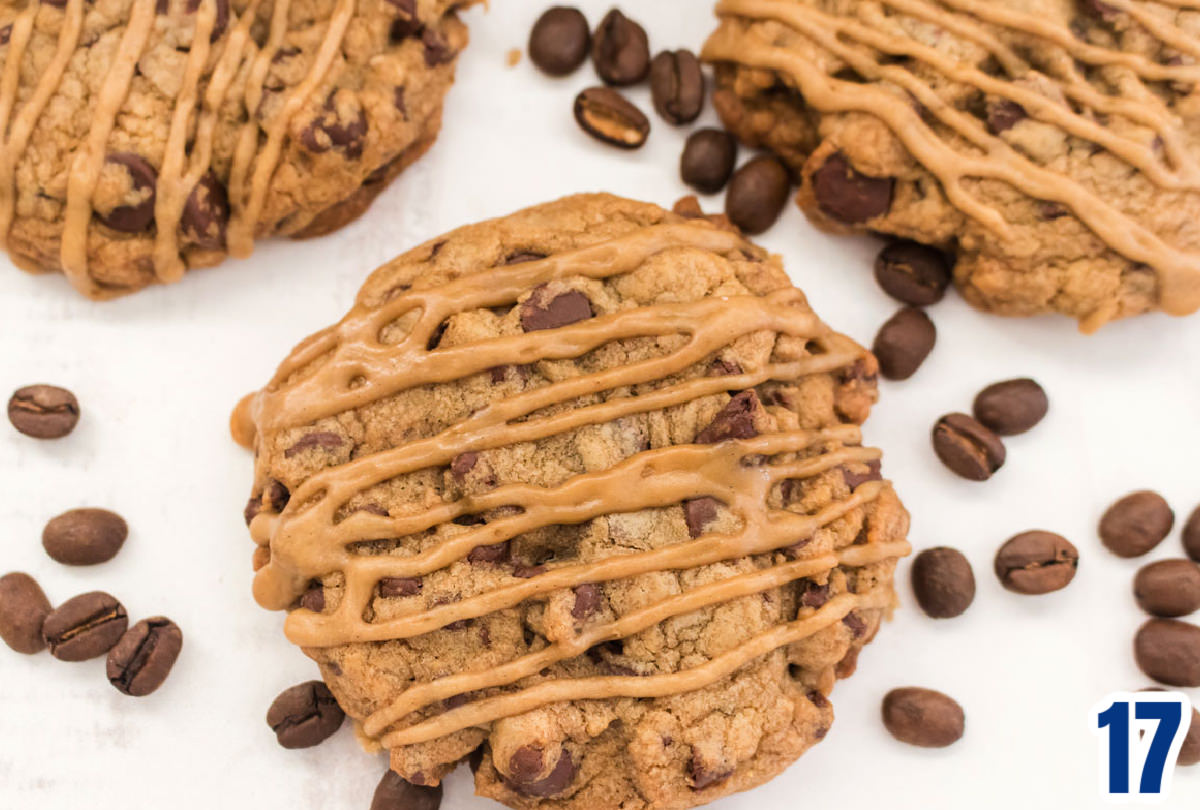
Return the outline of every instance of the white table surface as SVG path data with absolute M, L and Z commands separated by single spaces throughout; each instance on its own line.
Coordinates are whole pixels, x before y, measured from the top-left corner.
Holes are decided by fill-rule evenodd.
M 159 613 L 175 618 L 186 634 L 183 654 L 164 688 L 144 700 L 121 696 L 105 681 L 102 660 L 76 664 L 0 651 L 0 806 L 3 810 L 198 808 L 365 810 L 385 759 L 361 752 L 347 724 L 330 742 L 304 752 L 281 750 L 263 720 L 267 705 L 282 688 L 317 675 L 315 667 L 281 634 L 281 616 L 260 610 L 250 597 L 250 542 L 240 516 L 251 479 L 251 458 L 228 439 L 227 416 L 240 395 L 263 384 L 294 342 L 342 315 L 368 271 L 408 247 L 457 226 L 580 190 L 606 190 L 669 205 L 685 192 L 675 169 L 684 136 L 656 119 L 648 146 L 632 155 L 596 144 L 579 132 L 570 114 L 573 95 L 595 79 L 587 67 L 563 81 L 543 78 L 526 59 L 510 69 L 505 56 L 524 41 L 544 2 L 501 0 L 466 14 L 473 36 L 447 104 L 445 130 L 432 152 L 391 186 L 360 221 L 317 242 L 263 242 L 251 259 L 192 274 L 181 283 L 102 305 L 84 301 L 59 277 L 31 277 L 0 260 L 0 392 L 41 381 L 66 385 L 78 394 L 85 415 L 72 437 L 38 443 L 0 426 L 0 568 L 30 571 L 56 603 L 85 590 L 106 589 L 122 599 L 134 620 Z M 1062 317 L 1017 321 L 981 315 L 953 295 L 931 310 L 941 340 L 924 367 L 908 383 L 882 383 L 882 399 L 865 433 L 886 451 L 884 468 L 911 510 L 913 546 L 953 545 L 963 550 L 976 568 L 978 598 L 964 617 L 935 623 L 913 607 L 906 563 L 901 567 L 903 608 L 861 657 L 859 672 L 832 694 L 837 718 L 828 739 L 768 786 L 714 804 L 722 810 L 814 808 L 1072 808 L 1097 806 L 1097 747 L 1086 720 L 1090 706 L 1109 691 L 1148 685 L 1131 658 L 1131 637 L 1143 618 L 1132 601 L 1130 581 L 1139 564 L 1106 554 L 1094 531 L 1108 502 L 1133 488 L 1157 488 L 1182 518 L 1200 501 L 1195 462 L 1200 440 L 1200 315 L 1185 321 L 1156 315 L 1115 324 L 1088 338 Z M 870 280 L 873 240 L 823 236 L 790 205 L 781 222 L 760 241 L 778 253 L 823 318 L 867 344 L 896 306 Z M 1031 434 L 1009 440 L 1007 466 L 988 484 L 967 483 L 942 468 L 929 448 L 928 429 L 942 412 L 965 409 L 986 382 L 1031 375 L 1048 389 L 1052 411 Z M 1029 528 L 1055 529 L 1073 540 L 1082 556 L 1078 577 L 1065 591 L 1040 598 L 1003 591 L 990 570 L 994 550 L 1010 535 Z M 930 752 L 893 742 L 877 717 L 883 693 L 902 684 L 946 690 L 966 707 L 967 736 L 951 749 Z M 72 570 L 47 559 L 38 540 L 46 519 L 82 504 L 114 508 L 131 522 L 131 538 L 115 562 Z M 649 30 L 653 47 L 698 47 L 713 24 L 707 0 L 625 2 Z M 465 768 L 448 781 L 445 810 L 495 806 L 472 795 Z M 1179 772 L 1169 807 L 1195 807 L 1200 800 L 1199 768 Z M 1178 530 L 1151 557 L 1179 556 Z M 594 24 L 609 5 L 581 1 Z M 631 97 L 649 111 L 648 91 L 639 87 Z

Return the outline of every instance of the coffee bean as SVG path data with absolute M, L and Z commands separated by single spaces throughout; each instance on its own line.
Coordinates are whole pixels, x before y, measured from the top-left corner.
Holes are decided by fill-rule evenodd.
M 664 120 L 673 125 L 680 125 L 692 122 L 698 117 L 702 109 L 705 95 L 705 79 L 698 59 L 690 50 L 661 51 L 651 62 L 649 75 L 652 101 L 657 112 Z
M 33 385 L 18 389 L 12 395 L 8 403 L 8 418 L 12 425 L 21 433 L 37 439 L 57 439 L 70 434 L 78 422 L 80 415 L 80 408 L 76 397 L 66 389 L 48 385 Z
M 117 690 L 127 695 L 138 697 L 148 695 L 158 689 L 167 678 L 180 653 L 183 639 L 181 630 L 174 622 L 164 617 L 153 617 L 139 622 L 129 629 L 109 652 L 106 664 L 106 672 L 108 679 Z
M 92 659 L 108 652 L 118 641 L 127 629 L 129 619 L 122 604 L 106 592 L 95 591 L 76 596 L 61 605 L 47 616 L 42 628 L 43 637 L 49 646 L 52 656 L 63 661 L 80 661 Z
M 1183 528 L 1182 537 L 1185 553 L 1194 561 L 1200 562 L 1200 506 L 1191 513 Z
M 534 65 L 547 74 L 553 76 L 565 76 L 576 70 L 587 57 L 591 41 L 589 26 L 583 13 L 574 7 L 556 6 L 544 11 L 532 28 L 528 44 L 529 56 Z
M 1006 456 L 1005 446 L 994 433 L 971 417 L 961 413 L 951 413 L 938 420 L 932 431 L 932 441 L 936 453 L 945 466 L 958 475 L 969 480 L 985 481 L 1003 466 Z
M 520 317 L 522 329 L 526 332 L 560 328 L 595 316 L 590 303 L 585 294 L 577 290 L 568 290 L 551 296 L 549 288 L 543 285 L 534 289 L 531 294 L 521 306 Z
M 441 784 L 434 786 L 416 785 L 404 779 L 394 771 L 389 769 L 385 772 L 376 789 L 369 810 L 438 810 L 442 800 L 443 788 Z
M 880 373 L 887 379 L 901 381 L 910 378 L 919 368 L 934 347 L 937 335 L 936 327 L 923 310 L 912 307 L 906 307 L 901 309 L 882 325 L 875 338 L 873 351 L 879 362 Z
M 121 167 L 127 174 L 130 185 L 129 192 L 130 204 L 117 206 L 106 212 L 96 211 L 95 215 L 98 220 L 113 230 L 129 233 L 139 233 L 148 229 L 154 221 L 157 177 L 157 170 L 143 157 L 134 153 L 119 152 L 106 155 L 105 164 Z
M 838 152 L 831 155 L 812 177 L 813 194 L 821 211 L 834 220 L 847 224 L 861 223 L 886 213 L 890 208 L 894 184 L 893 178 L 881 178 L 865 175 L 854 169 L 842 153 Z
M 1115 502 L 1103 515 L 1099 525 L 1100 539 L 1107 548 L 1119 557 L 1130 558 L 1143 555 L 1159 544 L 1169 533 L 1174 523 L 1174 514 L 1165 500 L 1154 491 L 1142 490 L 1127 495 Z
M 1003 544 L 998 551 L 994 563 L 995 573 L 1005 588 L 1016 593 L 1031 595 L 1038 595 L 1060 590 L 1070 583 L 1076 573 L 1078 562 L 1078 551 L 1066 538 L 1051 532 L 1035 530 L 1016 535 Z
M 955 700 L 938 691 L 916 687 L 892 689 L 885 697 L 882 706 L 882 713 L 884 725 L 896 740 L 920 747 L 946 747 L 960 739 L 964 733 L 965 717 L 962 708 Z
M 533 745 L 519 747 L 513 754 L 508 764 L 509 774 L 501 774 L 504 781 L 515 791 L 525 796 L 545 798 L 556 795 L 564 791 L 570 784 L 576 772 L 576 767 L 569 752 L 563 749 L 553 768 L 544 777 L 540 775 L 545 767 L 543 762 L 544 752 L 540 747 Z
M 1147 612 L 1155 616 L 1171 618 L 1183 616 L 1200 609 L 1200 567 L 1187 559 L 1170 559 L 1147 564 L 1138 571 L 1134 580 L 1134 595 L 1139 605 Z
M 942 299 L 950 281 L 950 266 L 946 254 L 936 248 L 907 240 L 893 242 L 884 247 L 877 256 L 874 267 L 875 278 L 880 287 L 890 296 L 904 303 L 914 306 L 926 306 L 936 303 Z
M 1134 653 L 1137 664 L 1146 675 L 1157 681 L 1171 686 L 1184 687 L 1200 687 L 1200 627 L 1173 619 L 1154 618 L 1144 623 L 1136 634 L 1134 642 Z
M 42 543 L 47 554 L 56 561 L 68 565 L 92 565 L 109 561 L 119 552 L 128 535 L 127 523 L 119 515 L 107 510 L 95 508 L 81 508 L 68 511 L 50 520 L 42 532 Z
M 595 87 L 583 90 L 576 98 L 574 104 L 574 113 L 577 123 L 586 133 L 605 143 L 626 149 L 634 149 L 644 145 L 650 130 L 649 120 L 639 109 L 611 88 Z
M 320 681 L 309 681 L 286 689 L 277 696 L 267 713 L 267 722 L 274 732 L 280 745 L 289 749 L 307 748 L 319 744 L 334 734 L 342 724 L 345 715 L 326 685 Z
M 25 654 L 33 654 L 45 649 L 46 643 L 42 635 L 43 622 L 51 612 L 51 605 L 38 583 L 30 576 L 22 572 L 12 572 L 0 577 L 0 638 L 14 651 Z
M 994 383 L 984 388 L 974 399 L 973 412 L 977 420 L 1001 436 L 1018 435 L 1029 430 L 1041 421 L 1048 409 L 1048 399 L 1044 390 L 1036 381 L 1026 378 L 1021 378 Z
M 774 224 L 782 212 L 790 190 L 790 178 L 787 168 L 776 158 L 769 155 L 761 155 L 749 161 L 734 172 L 727 188 L 725 202 L 725 212 L 731 222 L 744 232 L 752 235 L 764 232 Z
M 645 29 L 614 8 L 603 19 L 595 31 L 592 42 L 592 59 L 596 72 L 607 85 L 625 86 L 641 82 L 649 72 L 650 60 L 648 40 Z
M 709 128 L 695 131 L 688 136 L 681 158 L 680 171 L 682 180 L 700 192 L 710 194 L 718 192 L 730 178 L 736 161 L 737 147 L 736 139 L 729 133 L 721 129 Z
M 971 565 L 960 551 L 946 547 L 937 547 L 922 551 L 914 560 L 911 573 L 912 585 L 918 603 L 924 612 L 932 618 L 951 618 L 961 615 L 971 604 L 975 594 L 976 586 Z
M 211 169 L 199 179 L 187 198 L 180 220 L 180 230 L 185 239 L 199 247 L 210 250 L 223 250 L 226 242 L 226 230 L 231 211 L 225 186 L 220 181 Z

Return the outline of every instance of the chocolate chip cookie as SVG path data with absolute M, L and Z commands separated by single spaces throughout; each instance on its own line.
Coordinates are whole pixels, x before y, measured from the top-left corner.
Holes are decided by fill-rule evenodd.
M 765 782 L 826 735 L 832 721 L 831 688 L 854 671 L 857 657 L 894 604 L 894 562 L 906 552 L 907 514 L 880 470 L 880 451 L 861 446 L 860 426 L 875 400 L 876 364 L 869 352 L 819 322 L 776 259 L 721 223 L 603 194 L 569 198 L 449 233 L 376 270 L 343 321 L 301 343 L 262 391 L 244 400 L 234 415 L 235 434 L 256 450 L 255 481 L 246 514 L 256 546 L 254 595 L 263 607 L 288 611 L 285 633 L 311 657 L 364 740 L 390 750 L 392 769 L 414 784 L 435 785 L 462 760 L 472 761 L 477 792 L 516 808 L 685 808 Z
M 277 233 L 298 237 L 328 233 L 357 217 L 394 176 L 432 145 L 440 126 L 442 102 L 468 34 L 454 11 L 472 0 L 18 0 L 0 5 L 0 238 L 16 264 L 32 271 L 63 271 L 78 290 L 91 298 L 109 298 L 153 284 L 177 281 L 187 269 L 217 264 L 225 255 L 248 256 L 254 238 Z
M 802 182 L 797 201 L 816 224 L 829 230 L 885 232 L 951 250 L 957 255 L 954 278 L 968 301 L 983 309 L 1012 316 L 1057 311 L 1077 319 L 1086 332 L 1114 319 L 1154 310 L 1182 316 L 1200 308 L 1200 94 L 1200 16 L 1189 6 L 1128 0 L 1050 0 L 834 2 L 830 0 L 722 0 L 716 5 L 721 22 L 702 53 L 716 67 L 714 103 L 727 127 L 749 144 L 770 148 L 785 160 Z

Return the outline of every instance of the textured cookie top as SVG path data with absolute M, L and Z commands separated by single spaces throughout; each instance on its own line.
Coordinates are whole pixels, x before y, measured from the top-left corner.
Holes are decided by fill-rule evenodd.
M 440 120 L 441 98 L 452 79 L 453 62 L 467 39 L 449 0 L 22 0 L 0 4 L 0 239 L 18 263 L 39 270 L 63 270 L 79 291 L 101 299 L 152 283 L 176 281 L 187 267 L 212 265 L 226 253 L 247 256 L 256 234 L 297 234 L 321 225 L 319 216 L 428 146 Z
M 973 302 L 1014 315 L 1055 309 L 1078 317 L 1086 330 L 1117 317 L 1155 308 L 1180 316 L 1200 308 L 1200 115 L 1195 88 L 1200 75 L 1200 10 L 1188 3 L 1091 0 L 884 0 L 722 0 L 716 6 L 723 23 L 704 48 L 705 58 L 743 71 L 725 81 L 718 105 L 739 134 L 778 149 L 802 174 L 801 204 L 819 221 L 834 227 L 857 226 L 958 248 L 958 280 Z
M 825 733 L 831 717 L 825 695 L 892 605 L 891 566 L 905 552 L 906 515 L 879 471 L 879 451 L 861 446 L 858 426 L 875 398 L 873 357 L 821 323 L 773 259 L 735 233 L 638 203 L 598 195 L 570 198 L 448 234 L 377 270 L 343 321 L 301 343 L 267 387 L 240 406 L 234 422 L 256 448 L 256 484 L 247 515 L 257 544 L 255 596 L 264 607 L 289 610 L 285 633 L 320 663 L 324 677 L 366 737 L 392 749 L 392 766 L 410 781 L 431 782 L 478 749 L 477 789 L 514 806 L 689 806 L 770 778 Z

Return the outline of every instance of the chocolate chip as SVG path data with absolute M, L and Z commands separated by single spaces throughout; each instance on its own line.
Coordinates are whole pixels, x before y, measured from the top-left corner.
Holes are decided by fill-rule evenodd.
M 216 0 L 216 12 L 210 41 L 215 42 L 227 28 L 230 14 L 229 0 Z M 198 11 L 201 0 L 187 0 L 185 11 L 190 14 Z M 162 14 L 167 12 L 167 0 L 159 0 L 157 12 Z
M 730 178 L 736 161 L 737 149 L 736 139 L 729 133 L 720 129 L 708 128 L 695 131 L 688 136 L 680 160 L 680 172 L 682 181 L 702 193 L 709 194 L 719 192 Z
M 577 9 L 572 7 L 556 6 L 544 12 L 535 23 L 531 31 L 528 46 L 529 56 L 534 65 L 547 74 L 553 76 L 565 76 L 576 70 L 587 57 L 591 42 L 591 37 L 586 17 Z
M 889 177 L 881 178 L 865 175 L 854 169 L 842 153 L 836 152 L 813 174 L 812 181 L 813 192 L 819 207 L 827 216 L 846 224 L 858 224 L 887 213 L 890 207 L 895 179 Z
M 113 597 L 107 593 L 96 591 L 79 595 L 62 604 L 48 615 L 42 627 L 42 634 L 54 657 L 63 661 L 83 661 L 103 655 L 115 645 L 127 629 L 128 620 L 125 608 Z
M 395 107 L 400 113 L 402 118 L 407 120 L 408 115 L 406 103 L 406 89 L 403 85 L 394 87 L 393 96 L 393 103 Z
M 1200 507 L 1197 507 L 1191 514 L 1184 526 L 1182 534 L 1183 545 L 1186 553 L 1193 561 L 1200 562 Z
M 340 448 L 345 441 L 338 434 L 330 432 L 314 432 L 304 436 L 284 451 L 285 458 L 290 458 L 309 449 L 318 448 L 331 451 Z
M 1048 399 L 1046 393 L 1036 381 L 1026 378 L 1021 378 L 994 383 L 983 389 L 974 399 L 973 412 L 977 420 L 1001 436 L 1009 436 L 1024 433 L 1039 423 L 1048 411 Z
M 905 743 L 922 747 L 946 747 L 959 740 L 964 733 L 965 717 L 962 708 L 955 700 L 938 691 L 916 687 L 892 689 L 885 697 L 882 706 L 882 714 L 884 725 L 894 738 Z
M 106 665 L 107 678 L 117 690 L 127 695 L 138 697 L 151 694 L 164 683 L 180 654 L 183 638 L 181 630 L 174 622 L 164 617 L 154 617 L 139 622 L 126 632 L 108 654 Z
M 10 24 L 0 27 L 0 46 L 8 44 L 11 37 L 12 25 Z
M 874 459 L 855 465 L 862 468 L 852 470 L 847 467 L 842 468 L 843 479 L 848 488 L 853 490 L 862 484 L 871 481 L 882 480 L 880 459 Z
M 306 148 L 315 153 L 322 153 L 335 148 L 343 152 L 349 160 L 361 157 L 368 128 L 366 116 L 356 97 L 350 91 L 334 91 L 328 96 L 322 109 L 301 133 L 300 139 Z
M 702 535 L 706 526 L 717 518 L 717 506 L 721 503 L 714 498 L 705 496 L 693 499 L 685 500 L 682 505 L 686 524 L 691 537 L 696 538 Z
M 219 180 L 211 168 L 198 181 L 188 196 L 180 220 L 181 232 L 186 240 L 202 248 L 210 250 L 224 250 L 226 241 L 226 230 L 231 211 L 225 187 Z
M 477 464 L 479 456 L 477 452 L 469 451 L 457 455 L 452 461 L 450 467 L 452 475 L 457 479 L 463 480 Z
M 539 564 L 537 565 L 530 565 L 519 562 L 514 564 L 513 571 L 513 576 L 517 578 L 530 578 L 541 575 L 548 570 L 546 565 Z
M 606 84 L 620 86 L 630 85 L 642 81 L 649 71 L 650 59 L 648 40 L 645 29 L 614 8 L 603 19 L 597 28 L 592 39 L 592 59 L 596 72 Z
M 733 769 L 724 766 L 707 763 L 694 753 L 689 762 L 689 769 L 693 790 L 702 790 L 710 786 L 722 783 L 733 774 Z
M 1006 456 L 1004 445 L 994 433 L 971 417 L 961 413 L 951 413 L 938 420 L 932 431 L 932 439 L 935 452 L 946 467 L 961 477 L 975 481 L 985 481 L 1003 466 Z
M 802 606 L 813 608 L 818 608 L 824 605 L 828 600 L 830 596 L 830 589 L 828 585 L 820 585 L 811 581 L 805 581 L 803 585 L 803 590 L 800 597 L 800 602 Z
M 46 648 L 46 642 L 42 634 L 43 623 L 52 610 L 48 599 L 39 585 L 31 576 L 22 572 L 12 572 L 0 577 L 0 638 L 14 651 L 25 654 L 34 654 Z
M 1184 687 L 1200 687 L 1200 627 L 1173 619 L 1156 618 L 1145 622 L 1137 632 L 1134 642 L 1134 653 L 1137 664 L 1146 675 L 1157 681 L 1171 686 Z
M 755 418 L 763 410 L 756 393 L 752 389 L 736 394 L 703 430 L 699 432 L 693 441 L 697 444 L 711 444 L 733 439 L 748 439 L 758 435 L 758 431 L 755 425 Z
M 574 116 L 580 127 L 588 134 L 605 143 L 625 149 L 636 149 L 644 144 L 650 131 L 650 120 L 634 105 L 613 89 L 604 87 L 592 87 L 581 91 L 576 97 L 574 104 Z
M 558 328 L 595 317 L 588 297 L 578 290 L 568 290 L 551 296 L 549 289 L 545 284 L 534 290 L 528 299 L 521 305 L 520 320 L 523 331 L 529 332 Z
M 509 775 L 501 775 L 505 782 L 515 791 L 525 796 L 538 797 L 549 797 L 563 792 L 570 784 L 576 772 L 576 768 L 569 752 L 563 750 L 551 773 L 540 779 L 536 778 L 541 771 L 543 754 L 540 748 L 533 746 L 522 746 L 515 751 L 509 762 L 509 768 L 514 771 Z M 535 759 L 537 763 L 536 770 L 531 769 Z
M 880 373 L 887 379 L 901 381 L 910 378 L 917 371 L 934 347 L 937 335 L 936 327 L 923 310 L 913 307 L 906 307 L 901 309 L 882 325 L 874 340 L 873 351 L 879 362 Z
M 306 748 L 319 744 L 334 734 L 342 724 L 345 715 L 326 685 L 320 681 L 309 681 L 289 688 L 280 693 L 273 702 L 267 713 L 267 723 L 275 733 L 280 746 L 290 749 Z
M 417 0 L 385 0 L 396 9 L 396 18 L 393 22 L 390 31 L 391 40 L 398 42 L 420 33 L 424 27 L 417 16 Z
M 1172 618 L 1188 615 L 1200 608 L 1200 568 L 1193 561 L 1182 559 L 1167 559 L 1147 564 L 1138 571 L 1134 580 L 1134 595 L 1142 609 L 1154 616 Z
M 67 389 L 49 385 L 33 385 L 17 389 L 8 401 L 7 412 L 10 423 L 22 434 L 39 439 L 55 439 L 64 437 L 72 432 L 80 418 L 80 408 L 76 397 Z
M 476 546 L 468 553 L 467 560 L 473 563 L 499 563 L 508 559 L 509 553 L 509 544 L 505 542 L 493 544 Z
M 572 617 L 578 621 L 582 621 L 594 614 L 600 606 L 602 595 L 600 586 L 593 583 L 585 583 L 574 588 L 574 603 L 572 609 Z
M 937 619 L 957 617 L 967 610 L 974 598 L 976 586 L 972 568 L 964 555 L 955 549 L 947 547 L 936 547 L 922 551 L 914 560 L 911 572 L 912 585 L 918 604 L 929 617 Z
M 394 771 L 388 769 L 383 775 L 373 795 L 370 810 L 438 810 L 442 801 L 443 789 L 441 784 L 434 786 L 416 785 L 404 779 Z
M 93 565 L 111 560 L 120 550 L 128 535 L 128 526 L 122 517 L 108 510 L 93 508 L 81 508 L 68 511 L 50 520 L 42 532 L 42 543 L 47 554 L 56 561 L 68 565 Z
M 380 596 L 386 598 L 408 597 L 418 594 L 422 591 L 423 585 L 421 578 L 411 577 L 384 577 L 379 582 Z
M 421 34 L 421 39 L 424 49 L 424 58 L 427 67 L 433 67 L 444 64 L 448 64 L 454 60 L 456 53 L 446 38 L 436 30 L 426 27 Z
M 130 204 L 118 206 L 107 211 L 96 211 L 95 215 L 98 220 L 113 230 L 129 233 L 139 233 L 148 229 L 154 221 L 157 174 L 156 169 L 144 158 L 134 153 L 126 152 L 109 153 L 105 160 L 106 165 L 120 166 L 127 172 L 130 183 Z
M 725 199 L 725 212 L 730 221 L 746 234 L 760 234 L 772 226 L 778 219 L 786 202 L 790 188 L 790 175 L 781 161 L 771 155 L 762 155 L 752 159 L 735 171 L 729 181 Z
M 300 598 L 300 607 L 316 613 L 320 613 L 324 611 L 326 602 L 323 586 L 318 582 L 310 586 Z
M 695 120 L 702 110 L 705 94 L 705 79 L 698 59 L 690 50 L 661 51 L 651 62 L 649 74 L 652 102 L 657 112 L 664 120 L 673 125 L 682 125 Z
M 282 512 L 290 500 L 290 492 L 282 483 L 273 479 L 267 485 L 266 490 L 267 502 L 274 512 Z
M 884 247 L 878 255 L 874 265 L 875 278 L 880 287 L 890 296 L 912 306 L 927 306 L 938 302 L 942 299 L 950 281 L 950 264 L 946 255 L 936 248 L 907 240 L 893 242 Z
M 1018 103 L 1005 99 L 988 106 L 986 117 L 988 131 L 995 136 L 1010 129 L 1027 116 L 1025 109 Z
M 851 632 L 852 638 L 856 639 L 860 638 L 865 634 L 867 627 L 866 622 L 856 612 L 852 611 L 842 618 L 842 622 Z
M 1034 530 L 1018 534 L 1003 544 L 997 552 L 994 563 L 995 574 L 1005 588 L 1016 593 L 1031 595 L 1041 595 L 1062 589 L 1072 581 L 1077 570 L 1079 555 L 1075 546 L 1062 536 L 1048 531 Z
M 1131 493 L 1115 502 L 1104 514 L 1099 525 L 1100 539 L 1107 548 L 1119 557 L 1130 558 L 1143 555 L 1159 544 L 1169 533 L 1174 523 L 1174 514 L 1167 502 L 1155 492 L 1144 490 Z

